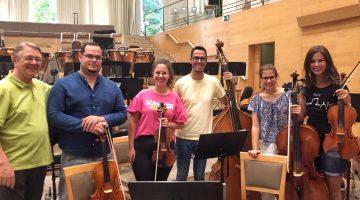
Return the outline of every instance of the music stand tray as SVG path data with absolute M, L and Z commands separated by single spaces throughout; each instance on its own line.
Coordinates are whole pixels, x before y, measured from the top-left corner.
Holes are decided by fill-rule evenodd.
M 225 157 L 235 155 L 239 155 L 239 152 L 242 150 L 246 140 L 248 131 L 246 130 L 239 130 L 241 131 L 233 132 L 218 133 L 208 134 L 204 134 L 200 135 L 199 141 L 195 153 L 195 159 L 202 159 L 213 158 L 218 157 L 221 164 L 221 183 L 224 183 L 224 175 L 223 171 L 224 159 Z
M 152 77 L 152 63 L 135 63 L 134 68 L 134 73 L 135 77 Z
M 172 62 L 173 71 L 174 69 L 174 74 L 178 76 L 184 76 L 190 73 L 192 69 L 192 67 L 190 63 L 182 62 L 174 62 L 173 64 Z
M 127 100 L 128 102 L 132 99 L 143 89 L 144 79 L 136 78 L 128 78 L 122 77 L 124 78 L 109 78 L 116 83 L 120 83 L 120 86 L 119 86 L 123 95 L 123 98 Z
M 245 76 L 246 74 L 246 63 L 244 62 L 229 62 L 228 64 L 228 68 L 231 73 L 235 76 Z
M 161 181 L 153 182 L 155 181 L 140 181 L 136 182 L 129 182 L 128 184 L 130 195 L 132 200 L 151 200 L 149 199 L 158 200 L 197 200 L 201 199 L 212 200 L 223 200 L 223 188 L 221 183 L 217 181 Z

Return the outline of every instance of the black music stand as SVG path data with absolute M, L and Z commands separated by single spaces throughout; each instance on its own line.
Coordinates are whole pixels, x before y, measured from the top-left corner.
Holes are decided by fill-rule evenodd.
M 152 63 L 135 63 L 134 66 L 134 76 L 137 77 L 152 77 Z
M 229 62 L 228 64 L 228 68 L 229 70 L 233 75 L 234 76 L 245 76 L 246 74 L 246 63 L 244 62 Z
M 109 61 L 105 60 L 104 62 L 103 60 L 103 68 L 102 72 L 104 76 L 109 76 L 111 77 L 114 73 L 115 75 L 115 77 L 125 77 L 129 76 L 131 64 L 127 62 L 122 62 Z
M 137 182 L 129 182 L 128 184 L 130 195 L 132 200 L 145 200 L 149 199 L 158 200 L 197 200 L 201 199 L 212 200 L 225 200 L 223 197 L 223 192 L 222 184 L 217 181 L 156 181 L 158 182 L 150 181 L 139 181 Z
M 360 122 L 360 93 L 352 93 L 350 94 L 351 96 L 351 104 L 353 108 L 357 111 L 357 115 L 356 122 Z
M 178 76 L 184 76 L 190 73 L 192 69 L 192 67 L 190 63 L 182 62 L 174 62 L 173 64 L 172 62 L 173 71 L 174 69 L 174 74 Z
M 239 152 L 242 150 L 246 140 L 248 131 L 246 130 L 242 130 L 235 132 L 218 133 L 208 134 L 201 134 L 199 140 L 195 154 L 195 159 L 201 159 L 214 158 L 218 157 L 221 162 L 221 183 L 224 183 L 223 163 L 225 157 L 235 155 L 239 155 Z
M 126 98 L 128 106 L 130 104 L 130 100 L 132 99 L 143 89 L 144 79 L 136 78 L 129 78 L 124 77 L 120 78 L 111 78 L 109 79 L 117 83 L 121 83 L 120 84 L 119 86 L 123 95 L 123 96 L 125 100 Z
M 205 73 L 209 75 L 218 75 L 219 73 L 219 63 L 217 62 L 207 62 L 207 64 L 204 70 Z
M 80 67 L 80 63 L 71 62 L 67 62 L 65 63 L 64 64 L 64 76 L 66 76 L 76 72 L 79 71 Z

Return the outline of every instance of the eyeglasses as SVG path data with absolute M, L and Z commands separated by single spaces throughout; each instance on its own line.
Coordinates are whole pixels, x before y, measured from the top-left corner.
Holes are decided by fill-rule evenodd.
M 194 61 L 200 62 L 204 62 L 208 59 L 205 57 L 192 57 L 193 62 Z
M 40 64 L 44 62 L 44 59 L 39 57 L 33 57 L 27 56 L 25 57 L 20 57 L 18 58 L 25 60 L 23 61 L 30 62 L 35 61 L 35 62 Z
M 90 54 L 84 54 L 82 55 L 89 59 L 93 60 L 95 57 L 95 60 L 99 61 L 102 60 L 103 57 L 101 56 L 97 56 Z
M 262 80 L 268 81 L 268 80 L 272 81 L 276 79 L 276 77 L 274 76 L 270 76 L 268 77 L 261 77 Z

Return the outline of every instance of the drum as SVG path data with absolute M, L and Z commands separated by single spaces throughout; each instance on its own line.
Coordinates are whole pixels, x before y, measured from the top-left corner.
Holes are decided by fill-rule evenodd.
M 153 63 L 153 62 L 155 59 L 153 52 L 149 51 L 138 51 L 137 54 L 136 59 L 136 63 Z
M 49 60 L 51 56 L 51 54 L 47 52 L 42 52 L 42 56 L 44 60 L 43 64 L 42 62 L 42 66 L 41 68 L 36 76 L 36 78 L 37 78 L 44 81 L 43 79 L 47 69 Z
M 136 53 L 135 51 L 121 50 L 110 49 L 106 51 L 106 55 L 108 60 L 110 61 L 117 62 L 124 62 L 133 63 L 135 61 Z
M 0 56 L 11 56 L 14 50 L 13 48 L 1 48 L 0 51 Z
M 73 49 L 75 50 L 71 50 L 71 54 L 73 58 L 73 61 L 76 63 L 80 63 L 80 53 L 81 49 Z
M 70 61 L 70 63 L 74 62 L 74 60 L 71 52 L 69 51 L 60 51 L 62 52 L 57 52 L 56 51 L 55 56 L 57 63 L 57 64 L 59 68 L 64 68 L 62 67 L 66 64 L 64 63 L 69 63 Z

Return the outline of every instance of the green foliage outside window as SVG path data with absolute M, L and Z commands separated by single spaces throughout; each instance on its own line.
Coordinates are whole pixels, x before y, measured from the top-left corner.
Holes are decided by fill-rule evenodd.
M 30 6 L 32 10 L 33 8 L 33 20 L 34 22 L 45 23 L 55 23 L 56 21 L 56 11 L 55 0 L 34 0 L 30 1 L 31 5 Z
M 155 34 L 160 31 L 161 31 L 161 26 L 163 22 L 163 10 L 161 9 L 162 7 L 162 0 L 143 0 L 143 6 L 144 18 L 144 22 L 148 20 L 149 24 L 148 26 L 145 26 L 145 31 L 146 35 L 151 35 Z

